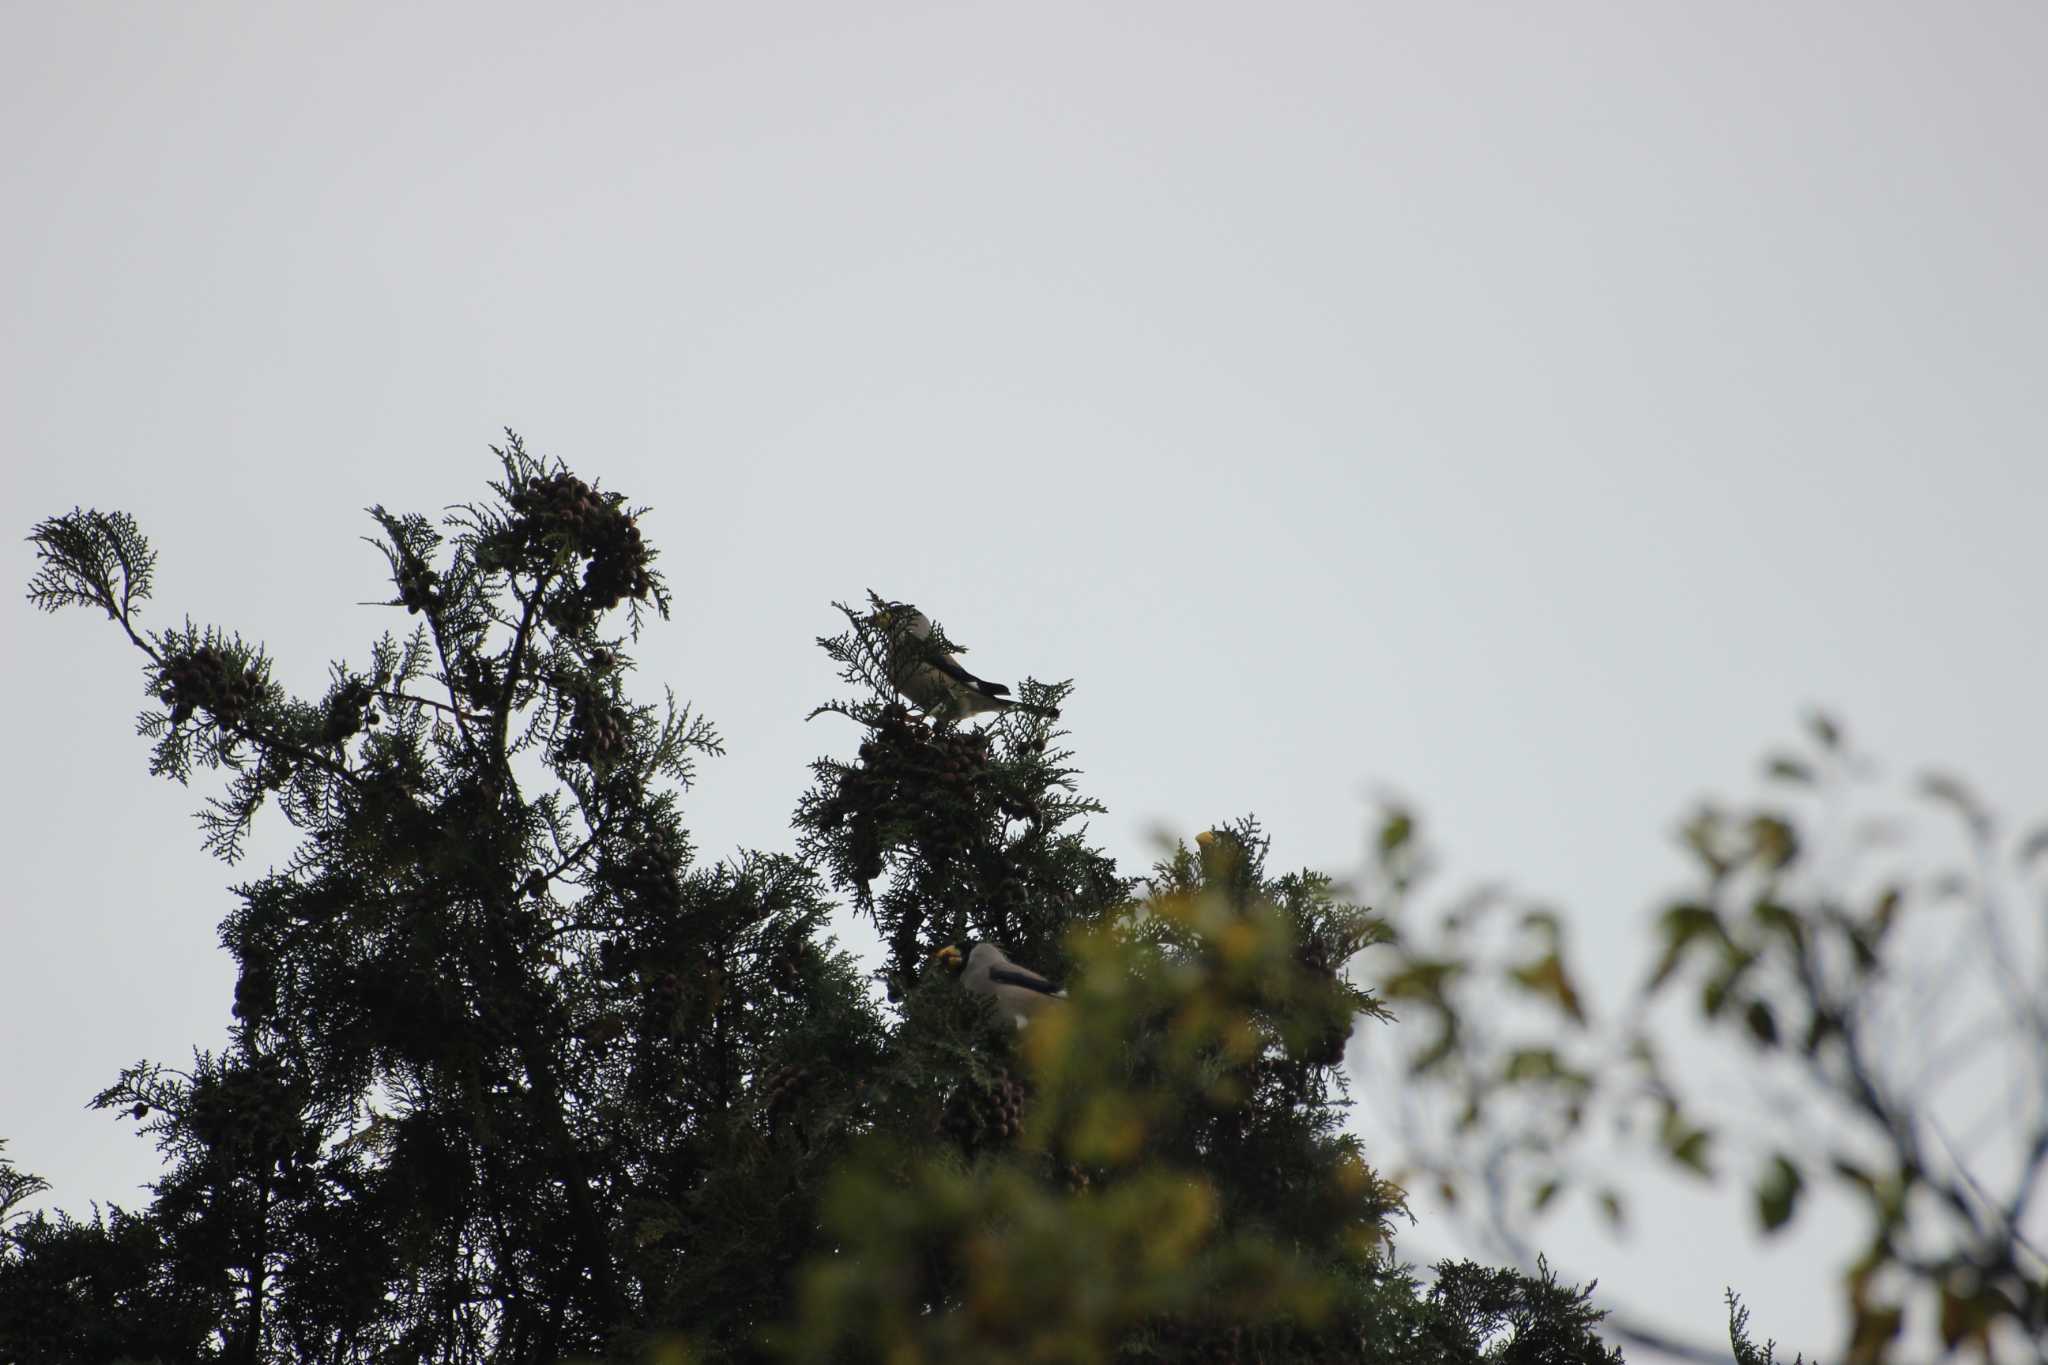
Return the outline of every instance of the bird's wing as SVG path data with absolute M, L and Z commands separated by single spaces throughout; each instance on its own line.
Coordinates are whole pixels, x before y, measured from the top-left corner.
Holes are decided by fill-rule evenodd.
M 1045 995 L 1059 995 L 1059 990 L 1051 982 L 1031 971 L 1011 965 L 991 966 L 988 973 L 991 981 L 1019 987 Z
M 956 683 L 989 696 L 1001 697 L 1007 695 L 1010 690 L 1007 685 L 986 681 L 966 670 L 951 654 L 935 651 L 929 661 L 932 666 Z

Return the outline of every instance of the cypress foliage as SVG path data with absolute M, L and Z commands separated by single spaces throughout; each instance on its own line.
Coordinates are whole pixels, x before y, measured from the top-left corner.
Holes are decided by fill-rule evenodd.
M 153 773 L 222 779 L 202 816 L 207 846 L 231 862 L 268 804 L 301 836 L 289 863 L 237 888 L 220 937 L 238 965 L 229 1045 L 180 1069 L 143 1060 L 94 1101 L 152 1135 L 165 1161 L 147 1209 L 12 1217 L 38 1182 L 0 1160 L 0 1362 L 201 1361 L 919 1360 L 970 1350 L 985 1359 L 1607 1361 L 1582 1293 L 1508 1272 L 1445 1264 L 1425 1289 L 1393 1255 L 1401 1199 L 1341 1130 L 1343 1045 L 1356 1020 L 1385 1017 L 1345 970 L 1379 927 L 1317 875 L 1269 873 L 1264 836 L 1249 820 L 1210 833 L 1133 879 L 1086 841 L 1090 799 L 1049 715 L 1070 685 L 1021 685 L 1032 704 L 971 726 L 917 715 L 892 694 L 888 650 L 870 615 L 845 606 L 846 632 L 820 642 L 855 693 L 819 711 L 855 727 L 852 758 L 821 758 L 795 815 L 800 851 L 698 866 L 677 802 L 719 737 L 686 707 L 632 698 L 630 646 L 671 601 L 634 507 L 508 439 L 491 496 L 440 523 L 371 508 L 405 628 L 334 668 L 319 697 L 288 696 L 261 648 L 213 627 L 144 628 L 155 557 L 130 517 L 79 510 L 38 525 L 35 603 L 104 610 L 143 655 Z M 1020 1031 L 966 989 L 938 950 L 979 938 L 1070 984 L 1070 997 Z M 825 931 L 835 894 L 872 918 L 887 944 L 884 1006 Z

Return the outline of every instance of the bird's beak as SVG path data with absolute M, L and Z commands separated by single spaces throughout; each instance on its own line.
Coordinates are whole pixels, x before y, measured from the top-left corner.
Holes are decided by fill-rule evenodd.
M 941 964 L 949 971 L 958 971 L 963 964 L 964 958 L 958 947 L 953 945 L 947 945 L 936 952 L 933 956 L 933 960 Z

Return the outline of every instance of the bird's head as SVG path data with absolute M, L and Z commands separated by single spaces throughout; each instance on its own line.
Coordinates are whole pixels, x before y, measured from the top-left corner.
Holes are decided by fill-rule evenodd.
M 959 947 L 949 944 L 939 949 L 933 956 L 933 961 L 948 971 L 954 973 L 961 971 L 965 963 L 965 956 Z
M 880 603 L 868 619 L 874 628 L 890 636 L 906 635 L 920 639 L 928 638 L 933 628 L 929 620 L 914 604 L 898 601 Z

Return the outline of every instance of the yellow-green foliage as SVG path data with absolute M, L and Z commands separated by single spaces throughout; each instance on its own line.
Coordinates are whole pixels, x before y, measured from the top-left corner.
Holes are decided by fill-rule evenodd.
M 1285 1131 L 1287 1181 L 1323 1211 L 1317 1228 L 1274 1229 L 1199 1135 L 1295 1121 L 1292 1113 L 1261 1114 L 1258 1097 L 1282 1071 L 1303 1072 L 1333 1026 L 1345 1030 L 1365 999 L 1306 955 L 1290 914 L 1264 898 L 1242 903 L 1225 888 L 1198 882 L 1165 890 L 1113 923 L 1072 936 L 1070 1000 L 1040 1014 L 1013 1044 L 1029 1082 L 1021 1134 L 1013 1147 L 969 1159 L 954 1151 L 878 1138 L 835 1184 L 823 1207 L 829 1254 L 813 1260 L 802 1289 L 802 1318 L 782 1339 L 797 1359 L 933 1360 L 1098 1361 L 1132 1349 L 1156 1357 L 1175 1356 L 1174 1342 L 1190 1332 L 1315 1334 L 1334 1324 L 1347 1292 L 1377 1268 L 1399 1194 L 1374 1176 L 1345 1139 L 1298 1127 Z M 1009 1042 L 997 1029 L 981 1035 L 991 1049 Z

